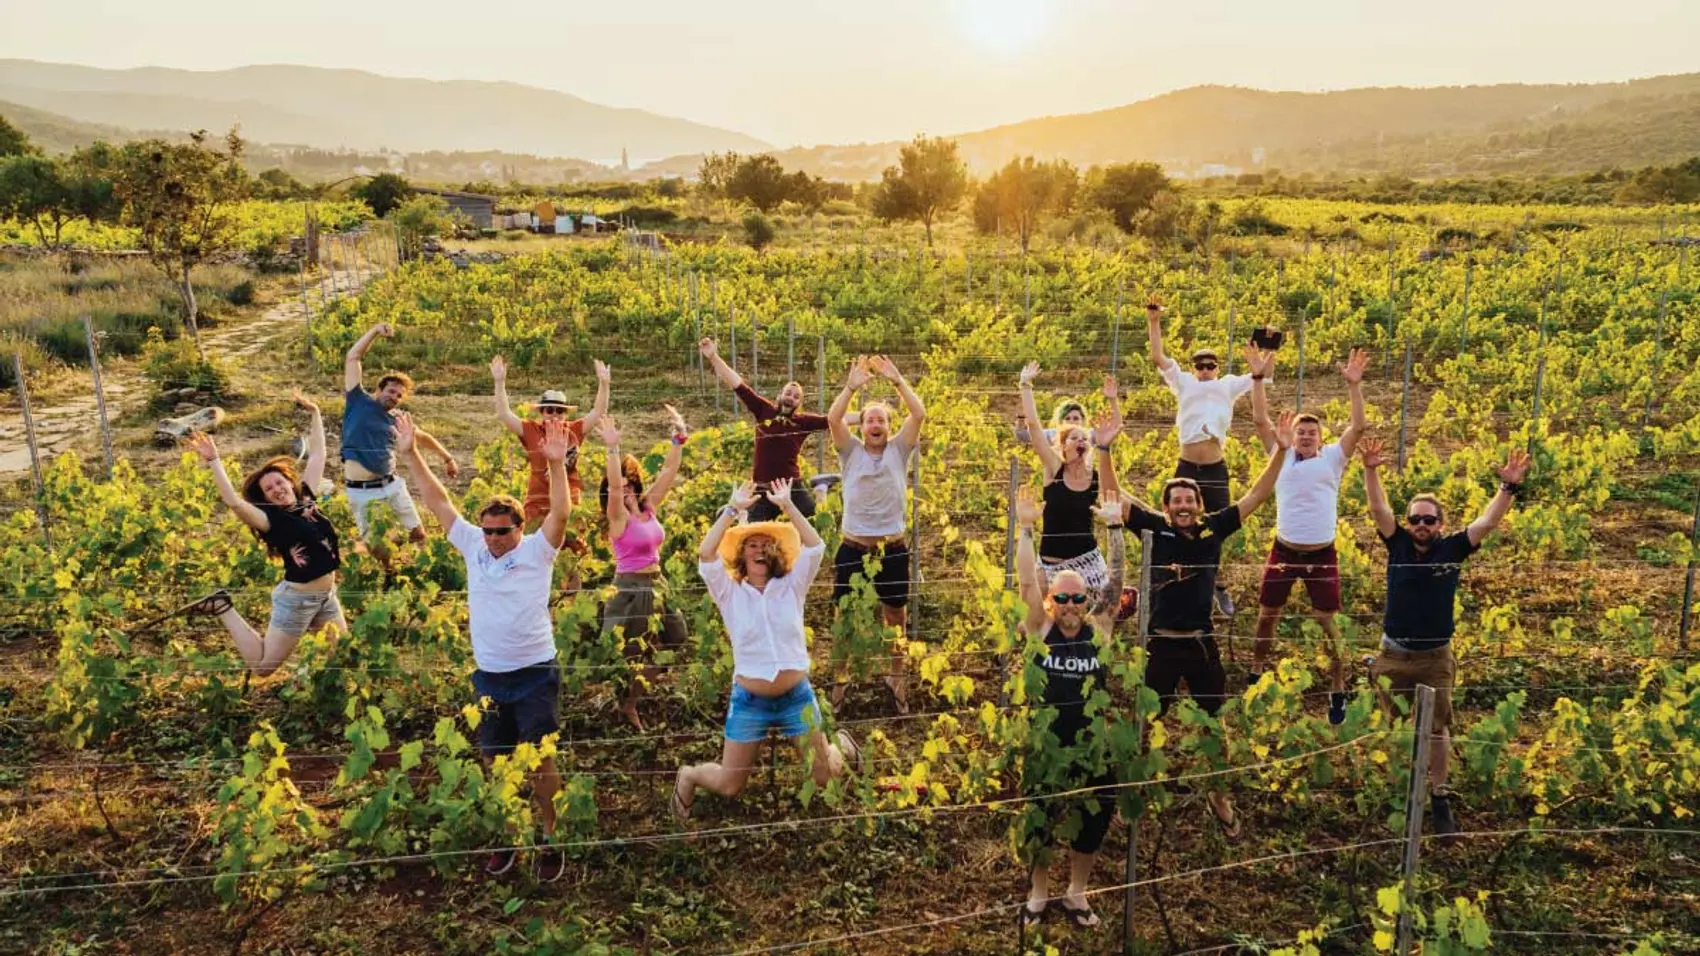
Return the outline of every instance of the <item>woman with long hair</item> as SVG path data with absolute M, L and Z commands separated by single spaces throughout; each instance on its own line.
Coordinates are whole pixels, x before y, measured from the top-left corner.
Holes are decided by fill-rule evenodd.
M 1101 492 L 1117 491 L 1113 475 L 1106 477 L 1102 489 L 1091 448 L 1106 447 L 1122 428 L 1116 380 L 1107 378 L 1103 392 L 1110 402 L 1110 413 L 1100 416 L 1090 431 L 1085 425 L 1060 425 L 1054 443 L 1046 441 L 1040 433 L 1031 433 L 1028 440 L 1040 458 L 1044 475 L 1043 496 L 1045 519 L 1039 545 L 1039 562 L 1047 579 L 1067 569 L 1079 573 L 1094 596 L 1108 585 L 1108 575 L 1104 557 L 1094 535 L 1093 511 Z M 1038 417 L 1031 383 L 1040 371 L 1038 362 L 1031 362 L 1020 372 L 1020 392 L 1025 413 L 1031 420 Z
M 599 495 L 615 560 L 615 593 L 604 606 L 601 630 L 604 635 L 617 631 L 623 635 L 628 659 L 644 660 L 652 637 L 667 649 L 681 646 L 687 638 L 684 615 L 668 605 L 660 555 L 667 534 L 656 516 L 677 478 L 688 433 L 684 420 L 673 406 L 665 404 L 672 431 L 662 469 L 651 486 L 645 490 L 641 465 L 635 457 L 621 454 L 619 425 L 611 417 L 603 416 L 597 426 L 609 456 Z M 638 731 L 644 730 L 637 704 L 645 686 L 660 675 L 654 666 L 639 666 L 623 696 L 619 709 Z M 660 635 L 655 634 L 654 616 L 661 616 Z
M 273 591 L 271 615 L 265 634 L 260 634 L 235 610 L 229 593 L 221 589 L 190 606 L 187 613 L 216 616 L 225 624 L 250 671 L 259 677 L 271 674 L 290 656 L 303 634 L 326 627 L 348 629 L 336 592 L 340 555 L 337 530 L 318 507 L 315 490 L 322 483 L 327 457 L 323 421 L 319 406 L 295 392 L 294 402 L 311 414 L 306 470 L 297 475 L 294 460 L 286 456 L 272 458 L 244 478 L 240 491 L 233 485 L 211 436 L 196 432 L 188 441 L 214 479 L 222 502 L 266 544 L 269 552 L 284 562 L 284 578 Z

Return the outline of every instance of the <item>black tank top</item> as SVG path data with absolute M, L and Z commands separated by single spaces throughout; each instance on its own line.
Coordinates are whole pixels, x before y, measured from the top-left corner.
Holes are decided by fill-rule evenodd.
M 1094 468 L 1088 490 L 1074 491 L 1068 487 L 1063 477 L 1063 470 L 1059 469 L 1055 478 L 1043 488 L 1044 521 L 1040 544 L 1040 557 L 1058 561 L 1071 559 L 1089 553 L 1096 548 L 1092 510 L 1097 501 L 1099 489 L 1098 477 Z
M 1057 709 L 1058 714 L 1051 728 L 1064 746 L 1072 745 L 1087 722 L 1084 715 L 1087 681 L 1092 679 L 1094 688 L 1102 687 L 1107 673 L 1099 658 L 1092 626 L 1085 623 L 1073 637 L 1065 636 L 1054 622 L 1045 636 L 1046 650 L 1038 663 L 1048 678 L 1041 699 L 1043 704 Z

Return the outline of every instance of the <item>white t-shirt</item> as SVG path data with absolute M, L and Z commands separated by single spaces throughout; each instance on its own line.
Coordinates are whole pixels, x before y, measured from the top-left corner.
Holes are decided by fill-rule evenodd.
M 500 558 L 492 557 L 479 527 L 460 518 L 451 526 L 447 538 L 466 560 L 469 620 L 472 647 L 478 668 L 487 672 L 500 673 L 554 660 L 556 655 L 549 604 L 552 588 L 552 570 L 558 551 L 541 532 L 525 535 L 518 546 Z
M 1275 489 L 1277 511 L 1276 532 L 1278 537 L 1289 544 L 1303 546 L 1330 544 L 1336 540 L 1340 483 L 1350 462 L 1337 441 L 1323 446 L 1317 454 L 1301 461 L 1293 449 L 1288 448 Z
M 1173 357 L 1168 357 L 1167 364 L 1160 368 L 1160 376 L 1178 398 L 1177 419 L 1180 441 L 1184 445 L 1211 439 L 1224 441 L 1228 436 L 1232 420 L 1234 402 L 1252 389 L 1252 378 L 1248 375 L 1228 375 L 1212 381 L 1200 381 L 1192 373 L 1182 370 Z
M 915 448 L 904 444 L 894 435 L 878 456 L 869 453 L 861 441 L 853 440 L 841 457 L 843 493 L 843 532 L 859 537 L 872 538 L 901 534 L 907 527 L 905 503 L 909 460 Z
M 763 591 L 747 583 L 734 580 L 722 559 L 699 562 L 699 572 L 721 613 L 734 654 L 734 675 L 772 681 L 784 670 L 809 671 L 810 663 L 803 618 L 807 593 L 822 564 L 825 548 L 824 543 L 801 549 L 796 564 L 782 577 L 770 580 Z

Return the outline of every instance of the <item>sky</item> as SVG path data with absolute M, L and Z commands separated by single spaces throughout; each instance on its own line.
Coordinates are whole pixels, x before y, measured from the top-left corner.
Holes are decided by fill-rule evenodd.
M 828 4 L 803 0 L 633 0 L 617 4 L 563 0 L 490 0 L 477 4 L 439 0 L 293 0 L 273 4 L 224 0 L 6 0 L 0 4 L 0 56 L 114 68 L 154 66 L 207 70 L 261 63 L 292 63 L 434 79 L 507 80 L 564 91 L 604 105 L 639 108 L 745 132 L 778 146 L 868 142 L 971 131 L 1023 119 L 1112 107 L 1180 88 L 1209 83 L 1289 90 L 1523 82 L 1598 82 L 1700 70 L 1700 0 L 1426 0 L 1422 3 L 1346 0 L 864 0 Z

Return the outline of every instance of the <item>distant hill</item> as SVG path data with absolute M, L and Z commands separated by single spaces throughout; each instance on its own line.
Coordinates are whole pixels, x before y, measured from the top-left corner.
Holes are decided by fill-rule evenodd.
M 54 113 L 5 101 L 0 98 L 0 115 L 27 134 L 34 144 L 49 153 L 65 153 L 100 140 L 111 142 L 121 142 L 131 139 L 162 134 L 145 134 L 135 130 L 97 123 L 84 122 Z M 186 139 L 186 134 L 175 134 Z
M 614 161 L 626 150 L 635 161 L 684 153 L 768 150 L 768 144 L 740 133 L 642 111 L 603 106 L 563 93 L 506 82 L 442 81 L 385 77 L 360 71 L 273 65 L 204 72 L 156 68 L 113 70 L 22 60 L 0 60 L 0 100 L 62 115 L 78 121 L 141 129 L 208 129 L 218 133 L 238 122 L 245 137 L 255 142 L 294 143 L 316 148 L 492 151 Z

